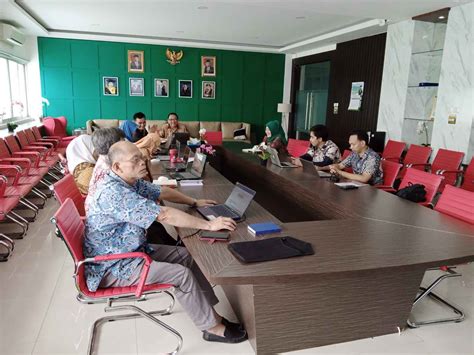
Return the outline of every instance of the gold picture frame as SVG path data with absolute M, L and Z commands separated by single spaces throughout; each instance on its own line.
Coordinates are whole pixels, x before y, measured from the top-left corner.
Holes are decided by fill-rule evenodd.
M 201 76 L 204 77 L 215 77 L 216 75 L 216 57 L 214 56 L 201 56 Z
M 128 73 L 143 73 L 144 71 L 144 51 L 132 50 L 128 50 L 127 53 Z

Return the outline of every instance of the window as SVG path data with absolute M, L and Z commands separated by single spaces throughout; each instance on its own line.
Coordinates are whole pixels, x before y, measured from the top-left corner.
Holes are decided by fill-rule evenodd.
M 0 57 L 0 124 L 7 121 L 10 122 L 28 116 L 28 110 L 26 88 L 25 65 L 16 62 L 11 60 Z

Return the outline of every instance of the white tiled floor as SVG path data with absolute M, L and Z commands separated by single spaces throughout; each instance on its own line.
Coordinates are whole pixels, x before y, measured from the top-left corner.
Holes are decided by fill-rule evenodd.
M 85 354 L 89 335 L 89 328 L 94 320 L 104 315 L 103 305 L 83 305 L 75 300 L 76 293 L 72 278 L 73 263 L 62 241 L 55 237 L 49 219 L 58 206 L 55 200 L 50 199 L 45 209 L 41 211 L 36 222 L 32 223 L 26 238 L 16 241 L 15 253 L 7 263 L 0 263 L 0 354 Z M 474 354 L 474 322 L 472 318 L 474 311 L 474 264 L 458 267 L 463 275 L 461 279 L 450 279 L 441 287 L 439 293 L 462 307 L 466 314 L 466 319 L 463 323 L 428 326 L 417 329 L 407 329 L 401 333 L 294 352 L 291 354 Z M 144 319 L 107 323 L 100 333 L 98 354 L 156 354 L 173 348 L 175 340 Z M 172 315 L 166 316 L 165 321 L 183 335 L 184 343 L 182 354 L 254 354 L 249 342 L 232 345 L 205 342 L 178 303 Z M 416 308 L 414 315 L 423 318 L 445 314 L 436 304 L 424 303 Z M 217 308 L 220 313 L 228 316 L 232 314 L 230 306 L 220 288 L 216 286 L 216 291 L 221 301 Z M 163 296 L 140 304 L 146 309 L 158 309 L 164 304 Z M 433 272 L 425 278 L 425 284 L 436 276 Z

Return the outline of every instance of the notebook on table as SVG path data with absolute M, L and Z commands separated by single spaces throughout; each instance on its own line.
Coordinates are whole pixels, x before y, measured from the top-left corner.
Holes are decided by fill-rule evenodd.
M 296 168 L 299 167 L 289 162 L 284 161 L 282 162 L 280 158 L 276 149 L 269 147 L 268 146 L 266 150 L 270 155 L 271 163 L 281 168 Z
M 197 210 L 202 216 L 209 220 L 212 220 L 218 217 L 228 217 L 237 220 L 241 220 L 244 214 L 254 197 L 256 192 L 244 185 L 237 182 L 228 198 L 224 204 L 209 206 L 199 207 Z
M 304 160 L 305 159 L 300 159 L 301 162 L 303 166 L 303 172 L 306 173 L 323 178 L 330 178 L 331 174 L 328 172 L 324 171 L 320 171 L 316 169 L 312 161 Z

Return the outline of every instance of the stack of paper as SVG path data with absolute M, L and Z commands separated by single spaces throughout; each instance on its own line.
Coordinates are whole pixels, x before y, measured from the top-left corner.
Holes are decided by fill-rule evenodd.
M 180 186 L 203 186 L 203 180 L 180 180 Z
M 153 183 L 161 186 L 176 187 L 177 187 L 177 180 L 175 179 L 169 179 L 166 177 L 162 176 L 157 179 L 153 181 Z

